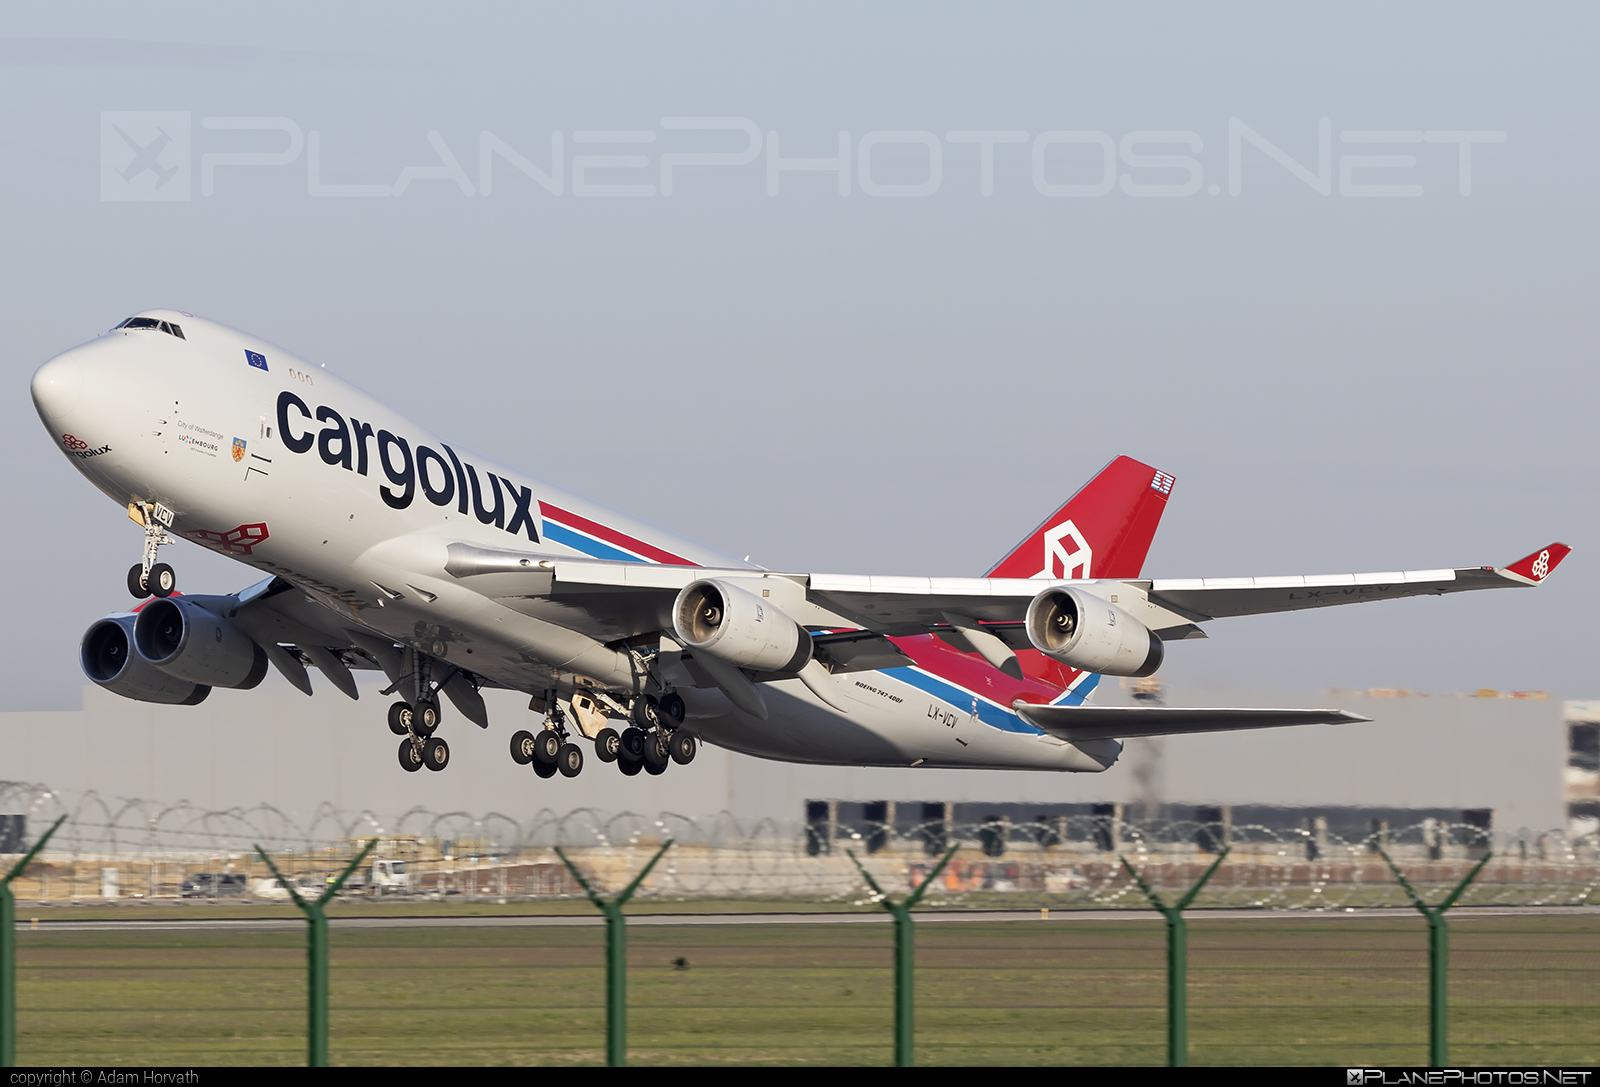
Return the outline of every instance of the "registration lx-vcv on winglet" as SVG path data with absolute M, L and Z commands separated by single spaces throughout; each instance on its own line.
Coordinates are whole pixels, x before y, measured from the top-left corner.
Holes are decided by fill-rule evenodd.
M 1151 580 L 1140 575 L 1174 477 L 1126 457 L 1117 458 L 982 578 L 848 576 L 763 570 L 571 494 L 435 436 L 337 377 L 261 340 L 185 313 L 149 310 L 44 364 L 31 381 L 35 406 L 58 449 L 145 530 L 144 558 L 129 571 L 129 590 L 145 604 L 95 622 L 81 641 L 81 665 L 95 683 L 129 699 L 192 706 L 216 687 L 253 688 L 271 665 L 310 695 L 309 665 L 354 699 L 353 669 L 382 669 L 402 767 L 443 769 L 450 751 L 438 728 L 442 694 L 466 720 L 488 728 L 483 687 L 525 692 L 537 716 L 511 736 L 511 756 L 544 776 L 579 773 L 586 748 L 630 775 L 692 760 L 698 739 L 759 756 L 812 763 L 1101 771 L 1113 765 L 1127 737 L 1364 720 L 1343 710 L 1098 707 L 1086 701 L 1101 676 L 1148 676 L 1161 665 L 1167 642 L 1204 636 L 1199 625 L 1215 618 L 1542 582 L 1570 550 L 1554 543 L 1509 566 L 1311 577 Z M 267 575 L 236 595 L 182 595 L 157 549 L 175 535 L 225 553 Z

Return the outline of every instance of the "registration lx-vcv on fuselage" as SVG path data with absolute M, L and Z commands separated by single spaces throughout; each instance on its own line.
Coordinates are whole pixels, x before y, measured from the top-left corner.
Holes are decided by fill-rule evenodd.
M 388 713 L 403 767 L 442 769 L 450 757 L 444 737 L 434 735 L 443 701 L 483 728 L 489 724 L 480 689 L 497 686 L 527 693 L 534 716 L 513 723 L 512 757 L 543 774 L 580 772 L 586 749 L 630 773 L 692 760 L 697 739 L 771 758 L 834 764 L 1106 770 L 1128 737 L 1362 719 L 1341 711 L 1098 707 L 1086 700 L 1102 675 L 1147 676 L 1160 666 L 1167 642 L 1203 636 L 1199 623 L 1223 616 L 1542 582 L 1569 550 L 1555 543 L 1507 566 L 1313 577 L 1151 581 L 1140 570 L 1174 483 L 1171 475 L 1119 456 L 982 578 L 857 576 L 767 571 L 575 495 L 435 435 L 320 367 L 239 331 L 176 311 L 152 310 L 44 364 L 31 382 L 36 408 L 52 439 L 76 468 L 144 528 L 145 554 L 128 575 L 133 596 L 155 598 L 92 624 L 79 650 L 86 674 L 111 691 L 145 701 L 191 705 L 217 687 L 253 688 L 271 665 L 309 695 L 308 665 L 355 698 L 351 669 L 382 669 L 397 700 Z M 233 595 L 182 594 L 157 549 L 176 535 L 224 553 L 267 576 Z

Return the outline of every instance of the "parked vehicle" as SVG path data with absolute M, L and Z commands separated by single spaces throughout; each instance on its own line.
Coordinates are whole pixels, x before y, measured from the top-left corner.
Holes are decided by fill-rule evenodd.
M 352 875 L 344 887 L 345 892 L 353 894 L 385 895 L 392 894 L 411 894 L 414 890 L 411 873 L 406 862 L 402 860 L 382 859 L 373 862 Z
M 274 877 L 270 877 L 256 880 L 251 892 L 254 898 L 288 900 L 291 896 L 284 882 Z M 294 877 L 292 882 L 302 898 L 317 899 L 323 890 L 311 879 L 304 877 Z
M 238 873 L 220 873 L 200 872 L 183 881 L 180 886 L 180 895 L 184 898 L 214 898 L 243 896 L 247 891 L 247 881 L 245 875 Z

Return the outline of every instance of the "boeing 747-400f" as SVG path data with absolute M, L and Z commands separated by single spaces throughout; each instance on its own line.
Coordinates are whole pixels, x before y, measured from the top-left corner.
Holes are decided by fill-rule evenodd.
M 176 311 L 150 310 L 44 364 L 32 378 L 32 398 L 51 439 L 76 468 L 144 530 L 144 556 L 127 577 L 138 607 L 94 622 L 81 640 L 81 664 L 92 681 L 126 698 L 183 706 L 201 702 L 214 687 L 254 688 L 271 666 L 309 696 L 309 665 L 352 700 L 359 695 L 351 670 L 381 669 L 402 768 L 443 770 L 450 750 L 437 731 L 444 699 L 476 726 L 488 728 L 483 687 L 525 693 L 536 718 L 510 736 L 511 758 L 545 776 L 579 774 L 588 748 L 629 775 L 691 762 L 700 740 L 767 758 L 825 764 L 1105 771 L 1129 737 L 1365 720 L 1342 710 L 1101 707 L 1087 701 L 1101 677 L 1154 674 L 1169 642 L 1203 636 L 1201 624 L 1223 617 L 1541 583 L 1570 550 L 1555 543 L 1507 566 L 1297 577 L 1147 580 L 1141 568 L 1175 481 L 1172 475 L 1119 456 L 983 577 L 865 576 L 764 570 L 594 503 L 440 438 L 325 370 L 244 333 Z M 233 595 L 182 595 L 157 550 L 179 536 L 252 566 L 263 578 Z

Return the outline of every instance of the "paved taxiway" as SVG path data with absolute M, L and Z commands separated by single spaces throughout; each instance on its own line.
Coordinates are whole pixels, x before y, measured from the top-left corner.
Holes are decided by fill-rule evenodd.
M 42 917 L 35 928 L 30 917 L 18 920 L 17 931 L 55 932 L 134 931 L 271 931 L 300 929 L 306 922 L 300 918 L 227 918 L 140 920 L 59 920 Z M 335 930 L 448 927 L 592 927 L 605 923 L 598 911 L 592 914 L 550 915 L 358 917 L 329 918 L 330 927 Z M 879 924 L 891 921 L 887 912 L 858 913 L 637 914 L 628 916 L 629 926 Z M 1054 923 L 1158 920 L 1160 916 L 1149 910 L 1053 910 L 1042 916 L 1040 911 L 926 911 L 913 914 L 919 923 L 1029 921 Z M 1416 915 L 1411 906 L 1328 911 L 1227 909 L 1187 911 L 1190 920 L 1392 918 Z M 1507 917 L 1600 915 L 1600 906 L 1496 907 L 1457 907 L 1448 914 L 1451 921 Z

